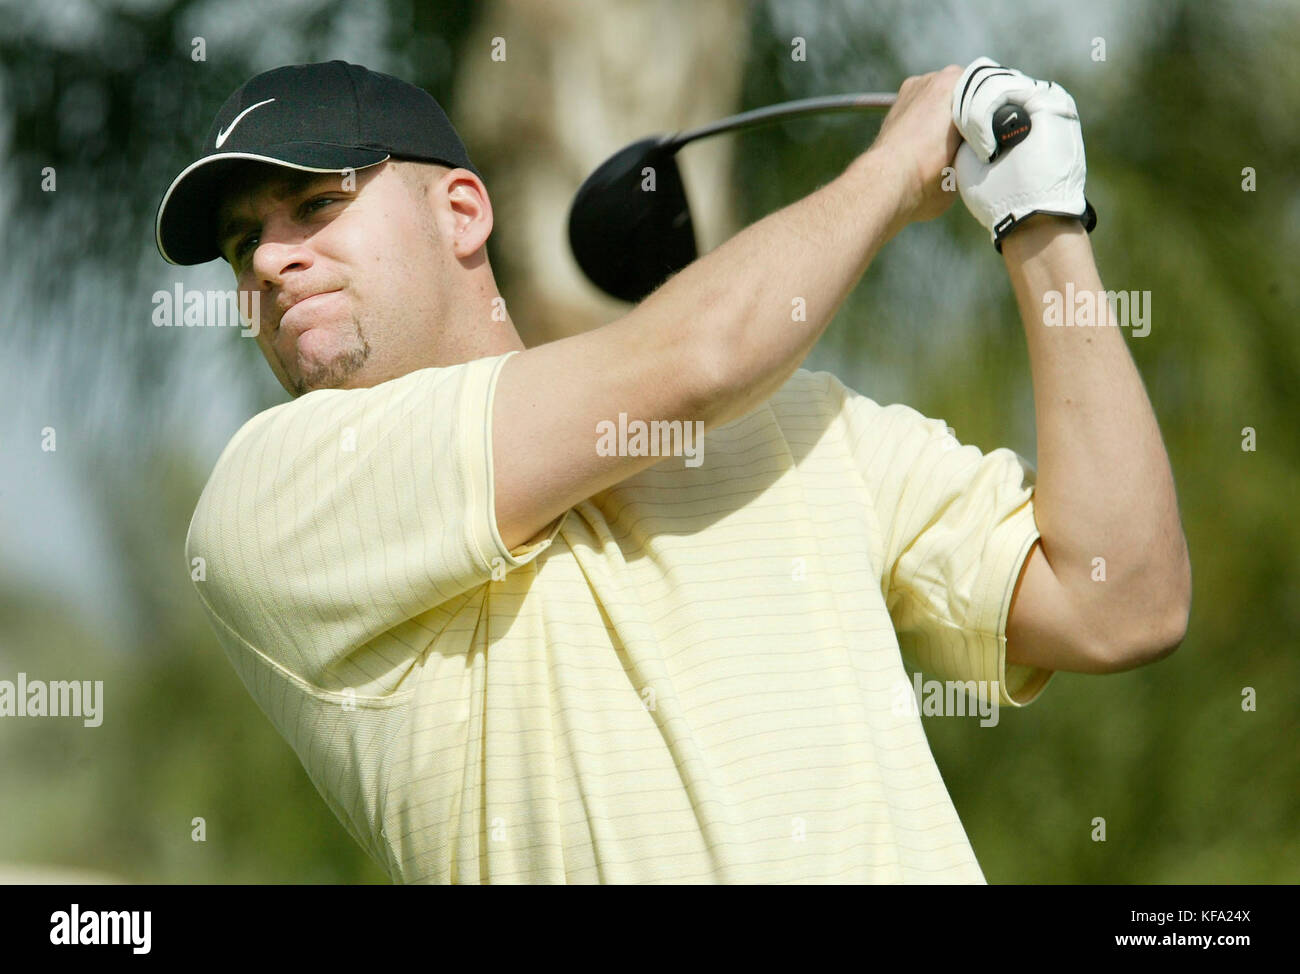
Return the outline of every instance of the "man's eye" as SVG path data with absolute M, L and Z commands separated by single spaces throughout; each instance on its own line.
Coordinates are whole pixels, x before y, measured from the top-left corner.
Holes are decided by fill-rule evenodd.
M 237 241 L 231 254 L 236 264 L 243 263 L 247 255 L 256 248 L 260 238 L 256 233 L 252 233 Z M 303 216 L 313 213 L 326 203 L 339 202 L 339 198 L 332 196 L 320 196 L 308 200 L 301 205 L 299 213 Z
M 327 196 L 312 198 L 303 205 L 304 212 L 312 212 L 320 207 L 316 204 L 322 204 L 336 202 L 336 198 Z
M 256 246 L 257 238 L 257 234 L 249 234 L 240 240 L 237 244 L 234 250 L 234 255 L 237 260 L 242 261 L 245 256 Z

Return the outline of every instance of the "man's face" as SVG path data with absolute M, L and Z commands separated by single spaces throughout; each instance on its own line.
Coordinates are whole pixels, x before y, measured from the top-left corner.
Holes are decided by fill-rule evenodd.
M 227 192 L 217 212 L 218 246 L 235 273 L 238 290 L 251 292 L 259 313 L 258 345 L 282 385 L 295 396 L 320 388 L 361 388 L 406 373 L 416 343 L 432 341 L 446 301 L 446 259 L 427 200 L 419 199 L 392 164 L 382 164 L 357 171 L 348 182 L 338 173 L 302 173 L 269 166 L 253 167 Z

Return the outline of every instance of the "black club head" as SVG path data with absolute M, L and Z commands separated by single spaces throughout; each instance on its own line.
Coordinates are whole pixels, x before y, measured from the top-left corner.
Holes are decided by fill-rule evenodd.
M 569 217 L 569 242 L 579 266 L 593 283 L 612 296 L 638 303 L 669 277 L 689 265 L 698 255 L 691 216 L 674 153 L 696 139 L 821 112 L 886 110 L 898 100 L 894 93 L 852 93 L 808 98 L 761 107 L 668 136 L 651 136 L 626 146 L 602 163 L 582 184 L 572 202 Z
M 622 300 L 637 303 L 673 274 L 690 264 L 698 256 L 692 220 L 675 156 L 675 148 L 664 147 L 662 137 L 645 138 L 618 151 L 591 173 L 574 196 L 569 217 L 569 240 L 574 256 L 587 277 L 605 292 Z

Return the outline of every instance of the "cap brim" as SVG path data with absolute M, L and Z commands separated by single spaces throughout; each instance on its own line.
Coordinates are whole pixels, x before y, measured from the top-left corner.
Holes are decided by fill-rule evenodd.
M 220 200 L 219 187 L 239 168 L 251 162 L 265 163 L 299 171 L 316 172 L 341 172 L 366 168 L 386 161 L 391 155 L 383 150 L 316 143 L 291 143 L 266 148 L 259 152 L 230 152 L 207 155 L 190 165 L 173 180 L 159 205 L 155 230 L 157 248 L 165 260 L 173 264 L 191 266 L 221 257 L 216 241 L 215 212 Z

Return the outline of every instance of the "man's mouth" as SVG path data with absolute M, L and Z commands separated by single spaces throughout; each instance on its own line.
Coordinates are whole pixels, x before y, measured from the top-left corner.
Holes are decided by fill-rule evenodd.
M 328 309 L 330 303 L 339 300 L 340 290 L 320 292 L 294 301 L 281 316 L 278 328 L 286 330 L 296 337 L 312 326 L 314 318 Z

